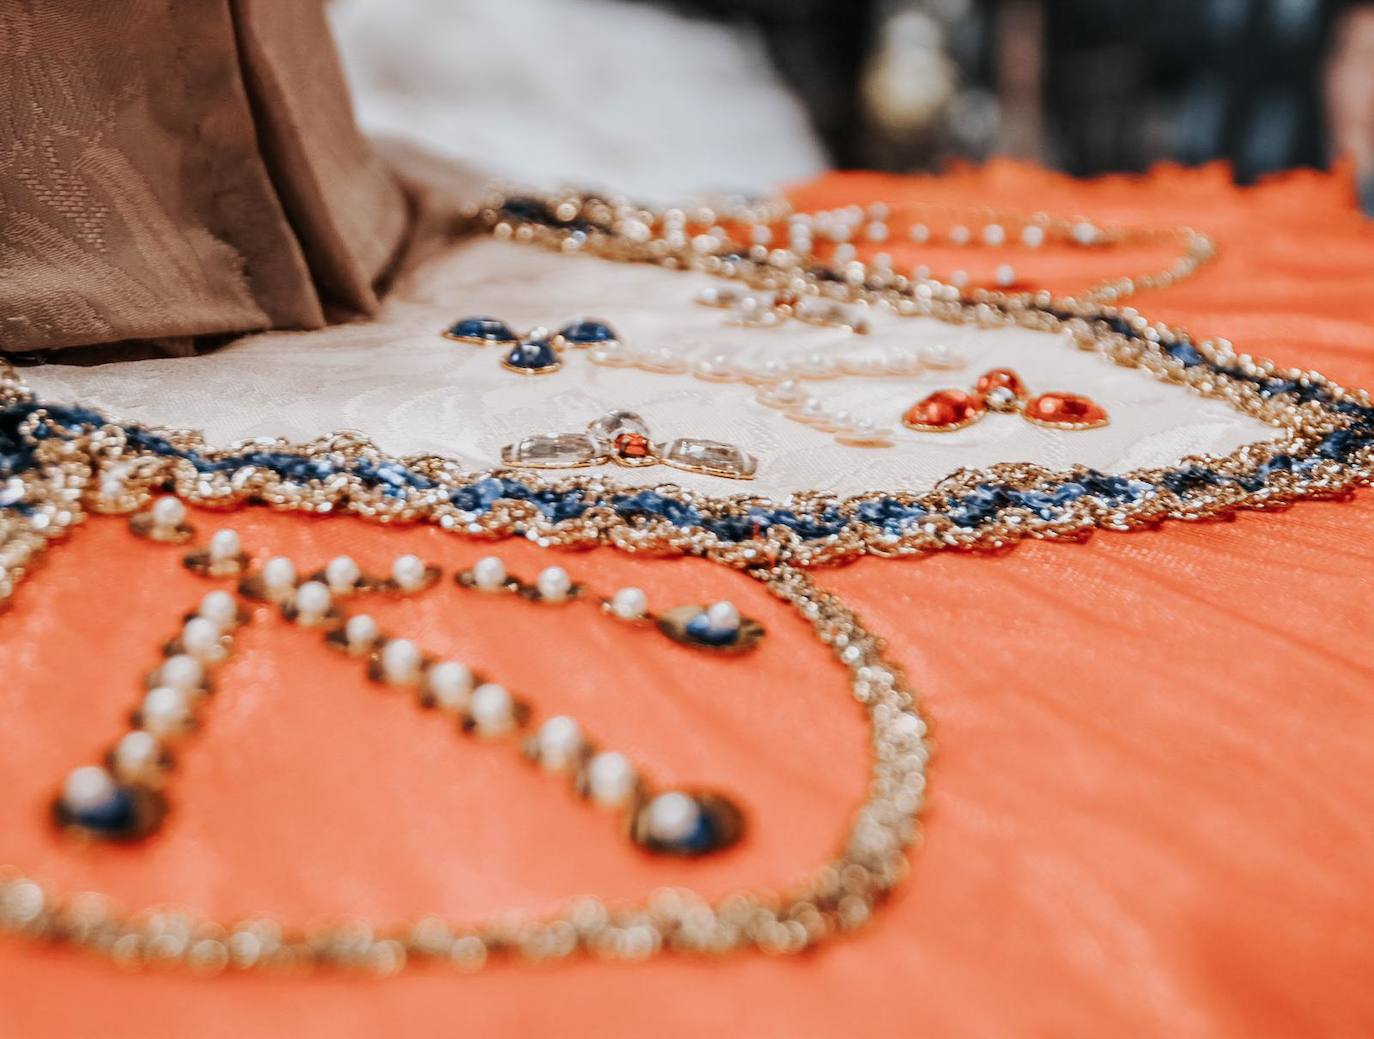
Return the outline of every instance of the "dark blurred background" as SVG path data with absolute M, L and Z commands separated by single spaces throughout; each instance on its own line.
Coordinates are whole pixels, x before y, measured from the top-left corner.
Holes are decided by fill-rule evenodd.
M 1192 163 L 1226 158 L 1241 182 L 1294 166 L 1327 166 L 1338 154 L 1350 154 L 1361 172 L 1367 205 L 1374 199 L 1374 3 L 1313 0 L 637 0 L 698 17 L 757 29 L 781 78 L 805 106 L 834 166 L 899 170 L 938 168 L 952 158 L 982 159 L 997 153 L 1032 158 L 1076 174 L 1142 169 L 1162 159 Z

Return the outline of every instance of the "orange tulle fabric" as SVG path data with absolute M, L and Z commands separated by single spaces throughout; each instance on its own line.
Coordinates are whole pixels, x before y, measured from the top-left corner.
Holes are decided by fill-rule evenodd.
M 474 977 L 426 967 L 383 982 L 343 976 L 197 978 L 154 970 L 132 975 L 74 951 L 0 942 L 0 1037 L 442 1034 L 652 1036 L 1336 1035 L 1374 1031 L 1374 661 L 1374 495 L 1348 501 L 1059 545 L 1031 543 L 1003 555 L 867 561 L 818 574 L 886 637 L 924 695 L 936 741 L 925 835 L 907 882 L 866 931 L 798 959 L 657 960 L 641 965 L 496 966 Z M 547 614 L 521 602 L 481 600 L 450 586 L 377 612 L 430 647 L 490 667 L 549 711 L 565 711 L 669 781 L 712 784 L 738 795 L 753 823 L 744 845 L 715 861 L 664 864 L 631 853 L 606 820 L 505 751 L 464 741 L 305 636 L 269 619 L 249 629 L 174 783 L 174 811 L 160 836 L 140 848 L 72 847 L 46 826 L 45 800 L 68 768 L 93 756 L 121 727 L 140 675 L 204 584 L 178 567 L 179 551 L 135 541 L 117 519 L 94 519 L 53 552 L 1 622 L 0 857 L 64 888 L 101 887 L 134 906 L 173 900 L 226 916 L 264 910 L 294 921 L 350 913 L 386 920 L 430 911 L 468 918 L 507 908 L 544 910 L 579 892 L 624 900 L 669 883 L 717 893 L 739 885 L 781 885 L 828 855 L 865 783 L 867 734 L 835 666 L 795 619 L 747 577 L 701 561 L 635 559 L 606 549 L 557 560 L 603 587 L 637 583 L 657 602 L 733 598 L 771 629 L 765 647 L 750 661 L 706 660 L 648 634 L 627 634 L 586 609 Z M 1348 175 L 1297 174 L 1239 191 L 1218 167 L 1081 183 L 1021 165 L 996 163 L 934 179 L 836 174 L 793 191 L 801 208 L 905 198 L 1048 211 L 1137 224 L 1189 223 L 1217 236 L 1221 257 L 1192 281 L 1136 300 L 1144 312 L 1357 386 L 1374 386 L 1374 229 L 1355 213 Z M 345 549 L 375 569 L 405 550 L 455 568 L 490 549 L 447 533 L 247 510 L 226 519 L 196 511 L 195 524 L 232 523 L 256 552 L 286 552 L 311 565 Z M 1144 267 L 1122 251 L 1051 250 L 1036 258 L 1005 250 L 1024 276 L 1063 290 Z M 532 574 L 550 555 L 524 542 L 501 546 L 513 570 Z

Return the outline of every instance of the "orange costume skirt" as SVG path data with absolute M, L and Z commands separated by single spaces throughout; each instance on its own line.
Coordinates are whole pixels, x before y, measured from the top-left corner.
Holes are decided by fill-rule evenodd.
M 922 696 L 933 739 L 929 802 L 908 878 L 864 930 L 800 956 L 610 964 L 586 958 L 540 968 L 502 961 L 473 976 L 422 966 L 386 980 L 340 974 L 201 977 L 152 968 L 133 974 L 82 953 L 7 939 L 0 944 L 0 1038 L 409 1034 L 662 1036 L 1355 1035 L 1374 1032 L 1374 496 L 1351 499 L 1067 543 L 1030 542 L 998 556 L 946 553 L 815 571 L 884 638 Z M 665 781 L 710 778 L 750 804 L 756 824 L 740 848 L 711 861 L 664 863 L 625 853 L 595 814 L 569 810 L 565 794 L 510 755 L 464 746 L 368 687 L 356 667 L 280 628 L 251 629 L 222 673 L 214 720 L 178 772 L 176 824 L 139 847 L 72 845 L 45 818 L 54 782 L 123 722 L 134 675 L 203 587 L 115 517 L 91 517 L 20 587 L 0 625 L 0 705 L 4 731 L 0 857 L 66 890 L 100 888 L 132 906 L 176 902 L 225 919 L 261 910 L 295 922 L 348 913 L 387 921 L 429 912 L 466 919 L 504 909 L 548 911 L 580 893 L 633 901 L 666 884 L 713 894 L 743 886 L 781 887 L 827 855 L 863 790 L 870 748 L 838 666 L 755 581 L 699 559 L 651 560 L 599 548 L 565 563 L 605 585 L 638 584 L 653 600 L 696 601 L 727 594 L 776 633 L 743 670 L 712 660 L 676 667 L 682 648 L 622 642 L 590 613 L 536 630 L 519 602 L 478 603 L 451 584 L 407 608 L 408 624 L 432 648 L 495 666 L 634 756 L 655 762 Z M 1146 314 L 1353 386 L 1374 386 L 1374 227 L 1357 215 L 1348 174 L 1297 173 L 1242 191 L 1218 167 L 1080 182 L 1007 162 L 936 178 L 835 174 L 791 192 L 798 209 L 906 199 L 1081 214 L 1122 225 L 1190 224 L 1215 236 L 1220 257 L 1187 282 L 1131 300 Z M 314 566 L 345 550 L 374 571 L 403 550 L 456 569 L 491 549 L 445 531 L 247 509 L 232 518 L 244 541 Z M 1083 252 L 1047 257 L 1038 277 L 1066 292 L 1147 258 Z M 551 555 L 523 541 L 499 546 L 511 569 L 533 574 Z

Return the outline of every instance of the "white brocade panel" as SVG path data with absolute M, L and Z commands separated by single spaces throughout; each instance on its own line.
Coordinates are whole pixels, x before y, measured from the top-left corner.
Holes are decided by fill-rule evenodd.
M 1212 401 L 1075 349 L 1062 337 L 1013 329 L 989 331 L 875 312 L 873 334 L 865 336 L 792 322 L 768 330 L 729 327 L 723 313 L 691 302 L 705 276 L 548 252 L 484 238 L 461 244 L 415 273 L 393 294 L 378 320 L 309 333 L 271 333 L 247 337 L 207 356 L 78 367 L 52 364 L 23 371 L 32 386 L 47 400 L 88 402 L 113 416 L 154 425 L 202 429 L 214 447 L 257 435 L 304 441 L 338 429 L 359 429 L 390 454 L 444 454 L 477 469 L 496 467 L 500 446 L 532 433 L 577 431 L 609 408 L 639 410 L 657 437 L 694 436 L 737 442 L 760 458 L 759 478 L 748 484 L 662 469 L 608 469 L 623 483 L 673 482 L 719 495 L 741 491 L 778 498 L 812 488 L 846 495 L 870 490 L 925 489 L 954 470 L 1020 460 L 1061 469 L 1080 462 L 1110 472 L 1172 464 L 1186 454 L 1221 453 L 1274 435 L 1274 429 Z M 1108 408 L 1112 424 L 1096 431 L 1068 432 L 1037 428 L 1014 416 L 993 415 L 965 430 L 940 435 L 901 430 L 894 448 L 850 448 L 755 402 L 749 386 L 593 366 L 585 352 L 569 351 L 562 371 L 532 378 L 501 369 L 497 347 L 477 348 L 445 340 L 437 333 L 454 319 L 476 313 L 501 317 L 517 328 L 560 325 L 576 315 L 604 318 L 637 347 L 667 346 L 701 360 L 722 353 L 750 360 L 783 359 L 817 350 L 869 355 L 942 342 L 967 361 L 965 369 L 903 378 L 830 380 L 807 383 L 828 405 L 896 427 L 907 406 L 937 387 L 968 386 L 986 367 L 1013 366 L 1035 391 L 1063 390 L 1087 394 Z

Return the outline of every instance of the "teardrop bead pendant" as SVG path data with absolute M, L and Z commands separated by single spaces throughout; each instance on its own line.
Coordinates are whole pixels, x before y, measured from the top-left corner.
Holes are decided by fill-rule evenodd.
M 643 801 L 629 818 L 630 838 L 645 849 L 655 853 L 688 856 L 699 856 L 727 848 L 739 841 L 744 829 L 743 813 L 732 801 L 718 794 L 698 791 L 666 791 Z
M 1022 414 L 1030 422 L 1051 428 L 1076 431 L 1103 427 L 1109 423 L 1109 416 L 1105 409 L 1089 398 L 1081 395 L 1064 392 L 1051 392 L 1039 395 L 1025 405 Z
M 657 625 L 662 633 L 672 640 L 691 647 L 722 653 L 745 653 L 756 647 L 766 632 L 759 622 L 742 614 L 729 602 L 721 602 L 708 606 L 686 605 L 667 610 L 656 618 Z
M 987 406 L 981 394 L 954 389 L 935 391 L 920 401 L 904 414 L 903 423 L 907 428 L 924 432 L 948 432 L 967 427 L 982 418 L 987 413 Z

